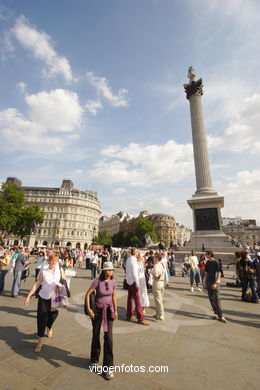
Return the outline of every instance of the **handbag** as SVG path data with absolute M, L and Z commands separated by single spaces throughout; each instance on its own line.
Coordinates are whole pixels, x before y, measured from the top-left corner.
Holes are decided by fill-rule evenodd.
M 67 297 L 70 298 L 71 296 L 70 289 L 69 291 L 68 285 L 66 279 L 62 279 L 61 266 L 60 269 L 60 284 L 64 286 L 66 290 Z
M 95 314 L 96 304 L 96 294 L 94 290 L 89 296 L 89 300 L 90 308 Z M 87 310 L 87 306 L 86 301 L 87 291 L 85 295 L 84 306 L 84 313 L 87 315 L 89 315 Z M 99 280 L 98 282 L 98 284 L 97 289 L 99 285 Z
M 21 276 L 21 280 L 24 280 L 25 282 L 26 278 L 30 275 L 30 270 L 28 266 L 26 266 L 22 272 Z
M 65 288 L 68 299 L 69 297 L 70 299 L 71 295 L 70 291 L 68 287 L 67 281 L 64 279 L 60 279 L 60 284 L 62 284 Z
M 66 289 L 64 285 L 60 286 L 56 285 L 55 290 L 53 295 L 51 298 L 51 311 L 55 311 L 59 309 L 60 308 L 65 308 L 69 305 L 67 293 L 66 295 Z

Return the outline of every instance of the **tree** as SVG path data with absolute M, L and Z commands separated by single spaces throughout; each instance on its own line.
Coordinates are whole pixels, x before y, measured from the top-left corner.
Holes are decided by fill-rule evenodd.
M 125 245 L 125 236 L 124 232 L 120 231 L 116 233 L 112 236 L 112 245 L 115 247 L 124 247 Z
M 112 240 L 110 235 L 109 234 L 107 230 L 105 230 L 98 233 L 98 236 L 93 238 L 92 243 L 94 245 L 110 245 L 112 244 Z
M 4 183 L 0 191 L 0 238 L 3 239 L 7 235 L 13 234 L 22 238 L 30 234 L 35 227 L 35 225 L 43 222 L 44 216 L 44 212 L 37 206 L 30 206 L 26 207 L 24 206 L 25 198 L 25 194 L 24 190 L 18 188 L 17 184 L 13 183 Z
M 155 224 L 147 219 L 148 218 L 139 217 L 137 223 L 135 231 L 135 235 L 137 236 L 140 241 L 141 247 L 144 247 L 145 245 L 145 235 L 149 235 L 152 240 L 153 241 L 157 241 L 158 239 L 155 229 Z
M 14 228 L 14 234 L 23 238 L 28 235 L 35 231 L 36 224 L 40 224 L 43 222 L 44 218 L 44 213 L 38 206 L 32 205 L 25 208 L 21 209 L 19 214 L 17 218 L 17 222 L 15 227 Z
M 136 227 L 134 231 L 130 232 L 124 232 L 120 231 L 114 234 L 112 238 L 113 246 L 118 247 L 136 247 L 140 248 L 145 246 L 145 235 L 149 235 L 154 242 L 159 241 L 155 231 L 155 224 L 143 217 L 139 217 L 137 221 Z

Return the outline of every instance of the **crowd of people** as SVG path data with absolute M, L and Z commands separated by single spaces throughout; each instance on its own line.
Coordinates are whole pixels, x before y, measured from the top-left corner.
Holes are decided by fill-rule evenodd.
M 0 249 L 0 292 L 4 292 L 5 278 L 9 271 L 13 273 L 13 281 L 11 291 L 11 297 L 18 298 L 21 280 L 28 276 L 28 267 L 30 263 L 35 263 L 35 281 L 25 300 L 25 307 L 29 305 L 31 297 L 38 297 L 37 318 L 37 328 L 38 342 L 35 348 L 36 353 L 40 353 L 43 346 L 44 337 L 47 327 L 47 337 L 53 337 L 53 325 L 58 315 L 58 311 L 53 302 L 56 289 L 66 281 L 68 290 L 77 268 L 85 267 L 91 271 L 92 283 L 86 294 L 86 311 L 91 319 L 93 328 L 91 350 L 91 365 L 96 367 L 100 356 L 100 330 L 103 323 L 104 339 L 104 353 L 103 364 L 105 377 L 110 380 L 113 376 L 113 372 L 109 369 L 114 365 L 113 350 L 113 321 L 118 318 L 116 293 L 116 282 L 113 276 L 115 267 L 123 267 L 125 274 L 124 286 L 128 291 L 126 313 L 126 320 L 138 323 L 145 326 L 151 324 L 146 319 L 146 309 L 151 306 L 155 307 L 154 318 L 158 324 L 164 323 L 164 289 L 169 285 L 170 277 L 176 275 L 175 264 L 175 257 L 173 251 L 160 250 L 145 252 L 134 248 L 123 250 L 110 251 L 104 248 L 96 250 L 88 248 L 84 251 L 77 249 L 48 248 L 35 251 L 22 248 L 1 248 Z M 216 260 L 212 251 L 208 250 L 198 258 L 193 250 L 190 255 L 184 255 L 182 266 L 182 276 L 190 275 L 190 292 L 207 292 L 213 312 L 212 318 L 224 323 L 228 322 L 222 313 L 219 290 L 220 280 L 223 275 L 223 267 L 220 259 Z M 249 301 L 247 291 L 249 285 L 251 292 L 251 302 L 258 303 L 260 296 L 260 251 L 251 257 L 246 249 L 235 252 L 235 259 L 227 265 L 227 269 L 234 264 L 236 271 L 236 277 L 242 288 L 242 301 Z M 149 303 L 152 295 L 153 302 Z M 94 304 L 91 303 L 94 295 Z

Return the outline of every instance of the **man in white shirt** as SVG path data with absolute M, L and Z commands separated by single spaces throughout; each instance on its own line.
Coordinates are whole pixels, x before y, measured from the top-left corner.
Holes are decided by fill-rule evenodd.
M 135 303 L 136 313 L 137 315 L 138 323 L 145 325 L 149 325 L 149 323 L 144 320 L 143 310 L 140 301 L 139 289 L 138 266 L 136 256 L 136 250 L 131 248 L 131 256 L 127 258 L 126 265 L 126 281 L 128 285 L 128 289 L 127 312 L 127 320 L 130 321 L 134 320 L 133 313 L 133 300 Z
M 191 254 L 189 257 L 188 263 L 190 266 L 190 282 L 191 286 L 190 291 L 193 292 L 194 290 L 193 285 L 195 280 L 195 282 L 197 287 L 197 291 L 202 292 L 202 291 L 199 287 L 200 277 L 199 268 L 199 264 L 197 256 L 196 256 L 194 251 L 192 249 Z

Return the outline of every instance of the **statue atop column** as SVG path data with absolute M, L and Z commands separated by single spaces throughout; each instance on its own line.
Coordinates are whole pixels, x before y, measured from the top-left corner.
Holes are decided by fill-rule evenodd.
M 190 66 L 188 70 L 188 75 L 187 75 L 189 79 L 190 83 L 194 81 L 196 81 L 196 76 L 194 68 L 191 66 Z

